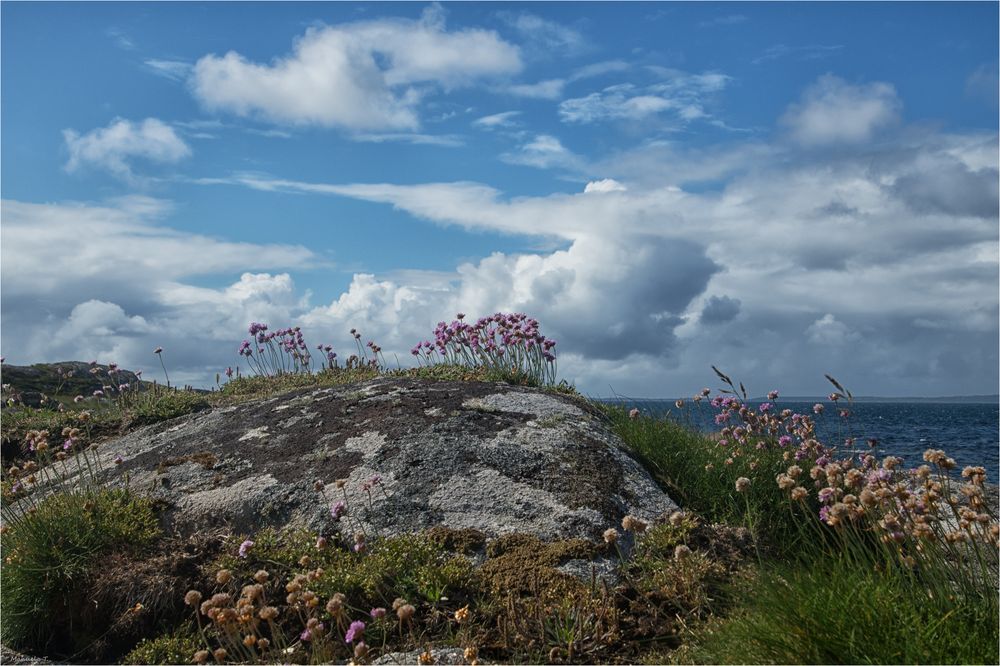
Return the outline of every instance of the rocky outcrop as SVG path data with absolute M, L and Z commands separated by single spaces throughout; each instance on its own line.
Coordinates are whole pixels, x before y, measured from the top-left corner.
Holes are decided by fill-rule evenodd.
M 101 445 L 95 451 L 100 460 L 99 482 L 110 485 L 126 483 L 159 499 L 168 529 L 183 533 L 225 527 L 239 533 L 251 533 L 265 526 L 301 525 L 325 534 L 354 532 L 360 524 L 366 532 L 384 536 L 415 532 L 438 526 L 475 529 L 490 537 L 517 532 L 549 539 L 583 538 L 597 541 L 607 527 L 617 527 L 626 513 L 648 520 L 677 508 L 608 428 L 602 416 L 585 401 L 538 389 L 477 382 L 436 382 L 397 378 L 384 378 L 342 387 L 304 389 L 267 399 L 190 415 L 141 429 Z M 330 510 L 340 500 L 346 504 L 346 515 L 338 519 Z

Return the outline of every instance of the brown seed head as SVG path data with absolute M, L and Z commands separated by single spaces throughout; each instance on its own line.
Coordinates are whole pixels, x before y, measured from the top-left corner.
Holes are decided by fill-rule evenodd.
M 266 583 L 269 577 L 269 573 L 265 570 L 261 569 L 256 572 L 254 576 L 254 580 L 258 583 L 262 584 Z
M 633 531 L 637 533 L 641 533 L 645 531 L 647 527 L 647 523 L 632 515 L 626 515 L 622 521 L 622 526 L 625 531 Z
M 454 615 L 455 619 L 458 624 L 462 624 L 469 620 L 470 614 L 469 609 L 467 605 L 457 610 L 456 610 Z
M 606 543 L 612 544 L 616 543 L 619 537 L 619 534 L 616 529 L 612 528 L 606 529 L 603 534 L 603 537 Z
M 217 662 L 221 663 L 224 662 L 228 654 L 224 648 L 218 648 L 213 652 L 213 656 Z
M 402 604 L 397 610 L 397 615 L 400 620 L 405 622 L 410 621 L 413 617 L 415 613 L 415 609 L 412 605 L 408 604 Z
M 199 591 L 195 590 L 191 590 L 186 593 L 184 600 L 185 604 L 191 606 L 196 606 L 200 603 L 202 599 L 202 595 Z
M 212 606 L 217 607 L 222 607 L 230 603 L 231 599 L 231 595 L 227 593 L 215 593 L 210 600 Z
M 326 608 L 327 612 L 334 617 L 339 617 L 342 612 L 345 600 L 345 596 L 341 593 L 336 593 L 327 601 Z
M 232 578 L 232 574 L 230 570 L 226 569 L 223 569 L 217 572 L 216 579 L 217 583 L 224 585 L 230 582 Z
M 199 664 L 203 664 L 207 662 L 210 656 L 209 650 L 198 650 L 194 655 L 192 659 L 193 662 Z

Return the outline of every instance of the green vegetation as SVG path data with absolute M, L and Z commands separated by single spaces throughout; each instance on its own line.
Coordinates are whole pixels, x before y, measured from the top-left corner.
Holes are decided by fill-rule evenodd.
M 122 659 L 121 663 L 131 665 L 158 664 L 188 664 L 191 660 L 191 656 L 202 647 L 202 639 L 193 623 L 185 623 L 170 633 L 151 639 L 144 639 Z
M 460 320 L 438 335 L 455 343 L 438 363 L 427 345 L 414 348 L 424 363 L 418 368 L 387 370 L 374 342 L 342 366 L 311 372 L 301 356 L 256 377 L 237 377 L 210 393 L 120 383 L 117 391 L 36 409 L 9 402 L 2 424 L 5 458 L 20 462 L 4 471 L 4 538 L 0 546 L 3 613 L 0 637 L 12 647 L 59 656 L 138 663 L 208 662 L 317 663 L 372 660 L 385 652 L 452 646 L 464 649 L 466 660 L 539 663 L 998 663 L 998 526 L 994 508 L 985 498 L 985 470 L 968 466 L 954 479 L 955 462 L 942 451 L 928 450 L 923 467 L 908 472 L 897 459 L 860 454 L 840 457 L 816 439 L 813 415 L 746 404 L 744 389 L 716 370 L 729 389 L 711 401 L 721 430 L 711 437 L 666 418 L 652 418 L 616 406 L 596 405 L 622 440 L 683 509 L 650 525 L 630 515 L 604 533 L 604 543 L 575 540 L 545 542 L 531 535 L 511 534 L 489 541 L 479 532 L 438 527 L 421 534 L 381 538 L 344 527 L 342 535 L 324 537 L 307 531 L 270 529 L 203 549 L 193 537 L 164 549 L 151 502 L 126 489 L 77 489 L 40 499 L 24 489 L 59 465 L 89 463 L 88 446 L 104 436 L 205 409 L 311 388 L 341 386 L 380 377 L 442 381 L 500 381 L 574 394 L 572 387 L 556 383 L 543 354 L 534 368 L 468 360 Z M 564 567 L 602 557 L 618 562 L 615 585 L 573 576 Z M 829 399 L 851 402 L 851 394 L 830 378 L 837 390 Z M 295 338 L 298 332 L 288 328 L 274 335 Z M 707 388 L 693 403 L 709 403 Z M 178 549 L 203 558 L 177 558 Z M 166 458 L 163 469 L 185 460 Z M 635 544 L 628 558 L 621 547 Z
M 743 663 L 787 663 L 820 664 L 825 663 L 886 664 L 927 663 L 984 664 L 997 662 L 998 628 L 996 606 L 983 599 L 931 600 L 923 590 L 899 576 L 852 568 L 837 560 L 821 570 L 773 565 L 742 592 L 743 607 L 729 619 L 714 622 L 700 631 L 695 644 L 674 657 L 679 662 L 734 664 Z
M 80 603 L 87 591 L 87 578 L 108 554 L 125 552 L 140 557 L 160 535 L 151 502 L 125 489 L 110 489 L 90 492 L 75 492 L 52 495 L 35 504 L 23 515 L 4 510 L 5 530 L 0 548 L 3 564 L 0 568 L 0 587 L 3 591 L 3 610 L 0 632 L 4 643 L 17 649 L 40 650 L 47 647 L 63 654 L 75 654 L 98 636 L 89 632 L 101 622 L 94 616 L 103 613 Z
M 715 606 L 703 622 L 690 624 L 680 649 L 659 656 L 675 663 L 998 663 L 997 518 L 983 500 L 983 469 L 965 468 L 961 486 L 947 476 L 955 464 L 940 451 L 928 451 L 924 458 L 938 469 L 935 475 L 927 465 L 907 480 L 895 459 L 832 460 L 816 441 L 803 436 L 801 451 L 813 446 L 817 453 L 793 457 L 794 450 L 773 446 L 779 429 L 738 442 L 731 441 L 737 429 L 729 427 L 721 433 L 730 443 L 692 431 L 667 419 L 654 419 L 613 407 L 605 408 L 616 431 L 681 504 L 711 520 L 743 526 L 751 531 L 758 560 L 750 575 L 733 577 L 725 589 L 733 601 L 732 607 Z M 640 553 L 632 566 L 643 567 L 653 582 L 665 567 L 644 565 L 650 558 Z M 741 415 L 750 424 L 759 416 L 750 411 Z

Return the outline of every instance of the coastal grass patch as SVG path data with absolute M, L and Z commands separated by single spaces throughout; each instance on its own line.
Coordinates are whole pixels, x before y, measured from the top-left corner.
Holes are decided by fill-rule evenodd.
M 599 406 L 609 418 L 613 429 L 673 498 L 685 509 L 696 512 L 709 521 L 744 526 L 750 530 L 760 549 L 780 556 L 798 552 L 808 547 L 813 536 L 804 530 L 801 518 L 796 516 L 785 495 L 772 479 L 789 466 L 781 451 L 764 449 L 741 455 L 724 449 L 711 437 L 665 417 L 631 415 L 623 406 L 603 404 Z M 741 493 L 737 489 L 737 481 L 742 478 L 755 479 Z
M 211 406 L 206 393 L 184 390 L 162 390 L 155 393 L 151 391 L 139 393 L 134 403 L 123 411 L 123 425 L 127 429 L 171 419 L 207 409 Z
M 152 503 L 127 489 L 104 489 L 100 490 L 54 494 L 35 503 L 23 513 L 4 511 L 5 531 L 0 547 L 3 565 L 0 569 L 3 609 L 0 632 L 4 643 L 14 648 L 36 652 L 44 650 L 50 655 L 74 655 L 98 637 L 87 629 L 101 625 L 98 616 L 105 611 L 79 603 L 86 593 L 86 581 L 105 556 L 114 553 L 128 552 L 138 555 L 153 545 L 160 535 Z
M 932 599 L 922 587 L 891 573 L 860 569 L 842 560 L 811 567 L 770 565 L 739 593 L 743 604 L 727 618 L 712 621 L 698 628 L 687 646 L 673 656 L 675 663 L 856 663 L 860 664 L 911 663 L 998 664 L 998 624 L 996 595 Z

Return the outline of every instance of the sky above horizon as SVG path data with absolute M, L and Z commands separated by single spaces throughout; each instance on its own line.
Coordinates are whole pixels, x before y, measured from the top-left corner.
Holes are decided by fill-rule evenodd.
M 162 346 L 173 383 L 214 384 L 215 373 L 234 365 L 249 321 L 304 328 L 309 344 L 330 343 L 344 356 L 352 351 L 351 327 L 381 344 L 389 361 L 409 364 L 409 349 L 456 313 L 527 312 L 558 342 L 559 374 L 588 395 L 677 396 L 715 385 L 714 364 L 755 393 L 826 394 L 828 372 L 858 395 L 992 394 L 998 392 L 999 301 L 998 3 L 4 3 L 0 4 L 0 350 L 9 364 L 94 359 L 159 374 L 153 347 Z

